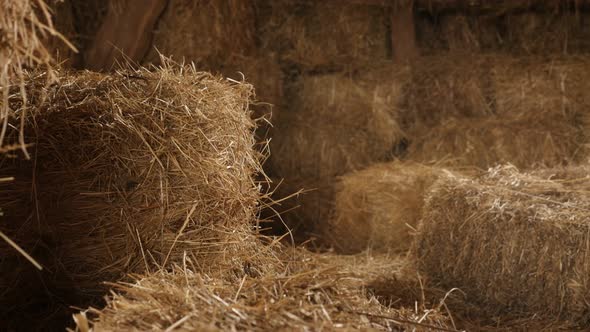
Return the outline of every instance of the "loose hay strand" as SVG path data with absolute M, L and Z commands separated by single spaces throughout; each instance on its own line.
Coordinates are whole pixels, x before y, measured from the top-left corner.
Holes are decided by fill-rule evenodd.
M 24 257 L 39 270 L 43 270 L 43 267 L 32 257 L 24 250 L 17 244 L 8 237 L 1 231 L 0 232 L 0 237 L 5 241 L 17 251 Z

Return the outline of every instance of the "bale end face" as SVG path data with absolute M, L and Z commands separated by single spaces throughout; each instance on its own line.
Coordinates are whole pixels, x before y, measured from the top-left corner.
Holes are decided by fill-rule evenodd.
M 22 100 L 15 94 L 9 103 L 19 116 L 14 123 L 23 122 L 25 139 L 29 144 L 30 161 L 18 155 L 3 155 L 0 161 L 0 178 L 13 175 L 14 181 L 1 184 L 0 205 L 3 213 L 1 230 L 44 266 L 41 274 L 30 268 L 12 248 L 0 243 L 0 266 L 3 271 L 17 271 L 1 276 L 0 283 L 6 291 L 0 300 L 3 306 L 18 311 L 36 310 L 65 303 L 69 305 L 83 305 L 100 298 L 105 290 L 103 282 L 120 280 L 130 273 L 138 273 L 166 267 L 187 255 L 209 270 L 222 267 L 207 265 L 226 250 L 229 235 L 245 229 L 254 218 L 260 193 L 251 176 L 260 169 L 258 156 L 254 149 L 253 123 L 247 108 L 253 88 L 247 84 L 234 84 L 187 67 L 168 66 L 152 72 L 146 70 L 124 71 L 109 75 L 86 72 L 60 74 L 60 83 L 46 87 L 44 75 L 32 75 L 24 82 L 30 105 L 24 109 Z M 28 284 L 45 285 L 49 290 L 30 288 Z M 8 136 L 8 141 L 18 139 L 15 134 Z
M 366 169 L 342 176 L 336 187 L 334 207 L 326 236 L 330 238 L 338 250 L 347 253 L 354 253 L 369 248 L 380 251 L 403 252 L 408 249 L 412 241 L 412 235 L 421 216 L 424 197 L 428 187 L 435 181 L 436 176 L 432 168 L 416 163 L 391 162 L 387 163 L 377 164 Z

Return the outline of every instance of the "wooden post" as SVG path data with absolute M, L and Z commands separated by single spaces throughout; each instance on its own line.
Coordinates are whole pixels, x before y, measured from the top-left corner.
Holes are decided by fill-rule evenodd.
M 394 7 L 391 18 L 391 33 L 393 52 L 393 58 L 395 62 L 406 62 L 419 55 L 419 52 L 416 43 L 413 10 L 413 1 L 407 1 L 405 4 L 398 7 Z
M 125 59 L 135 62 L 140 62 L 149 49 L 152 39 L 152 32 L 159 17 L 165 8 L 168 0 L 127 0 L 123 1 L 111 1 L 107 15 L 92 43 L 83 55 L 83 65 L 85 69 L 108 71 L 112 69 L 113 65 L 118 61 Z

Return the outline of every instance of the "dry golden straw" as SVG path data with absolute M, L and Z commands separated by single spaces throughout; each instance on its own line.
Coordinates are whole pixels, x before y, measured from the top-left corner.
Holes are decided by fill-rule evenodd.
M 436 170 L 420 164 L 414 163 L 391 162 L 372 165 L 366 169 L 348 174 L 340 178 L 335 189 L 334 207 L 325 236 L 331 239 L 331 243 L 340 251 L 346 253 L 359 252 L 371 247 L 374 251 L 395 252 L 404 252 L 409 248 L 412 242 L 412 235 L 421 217 L 424 197 L 428 189 L 436 179 Z
M 117 284 L 117 291 L 109 299 L 107 307 L 100 311 L 92 310 L 84 312 L 77 317 L 79 327 L 91 322 L 95 331 L 131 330 L 176 331 L 205 330 L 210 331 L 245 330 L 253 331 L 286 330 L 353 330 L 366 329 L 383 330 L 416 328 L 423 331 L 455 331 L 448 317 L 436 310 L 420 306 L 397 309 L 385 307 L 364 290 L 364 282 L 399 270 L 402 262 L 388 257 L 366 257 L 323 255 L 314 255 L 299 250 L 294 256 L 281 258 L 285 261 L 276 267 L 280 274 L 244 275 L 240 281 L 231 283 L 210 276 L 197 273 L 189 268 L 177 268 L 171 273 L 160 272 L 144 276 L 137 276 L 135 284 Z
M 437 161 L 444 159 L 452 165 L 473 165 L 485 168 L 501 163 L 511 163 L 522 168 L 566 165 L 584 160 L 588 154 L 587 147 L 587 135 L 588 119 L 586 112 L 590 104 L 585 96 L 590 86 L 585 78 L 590 73 L 587 59 L 583 57 L 512 57 L 496 55 L 492 56 L 465 57 L 465 63 L 458 66 L 451 62 L 452 56 L 426 58 L 419 61 L 414 69 L 401 122 L 407 126 L 406 130 L 410 139 L 409 158 L 418 161 Z
M 14 78 L 22 80 L 23 76 L 22 69 L 28 67 L 41 66 L 50 69 L 52 61 L 51 51 L 43 44 L 49 36 L 57 36 L 71 48 L 76 49 L 54 29 L 49 8 L 43 0 L 24 0 L 20 1 L 2 0 L 0 14 L 0 39 L 2 43 L 0 47 L 0 88 L 2 95 L 0 110 L 0 150 L 5 146 L 5 139 L 9 129 L 8 122 L 14 115 L 15 110 L 11 109 L 8 101 L 10 80 Z M 20 135 L 18 148 L 22 149 L 27 155 L 23 134 Z M 20 90 L 25 106 L 27 100 L 22 84 Z M 47 76 L 49 81 L 53 76 Z M 27 111 L 24 106 L 22 111 Z
M 307 231 L 316 232 L 315 226 L 326 223 L 330 206 L 332 187 L 335 177 L 367 166 L 376 162 L 389 160 L 404 137 L 397 121 L 398 108 L 401 100 L 401 82 L 405 74 L 404 68 L 398 69 L 386 65 L 387 70 L 357 74 L 330 74 L 302 77 L 289 88 L 291 95 L 290 103 L 282 109 L 274 126 L 270 144 L 271 154 L 268 165 L 269 173 L 279 179 L 284 178 L 287 187 L 292 188 L 291 192 L 282 192 L 288 195 L 302 189 L 319 190 L 308 194 L 301 199 L 300 214 L 304 219 L 296 220 L 291 213 L 289 225 L 293 227 L 304 225 Z
M 590 209 L 588 205 L 590 182 L 587 168 L 564 169 L 551 171 L 545 170 L 536 174 L 522 173 L 511 166 L 499 166 L 473 180 L 449 174 L 442 176 L 433 189 L 427 201 L 414 250 L 419 269 L 444 287 L 456 287 L 465 292 L 467 301 L 480 307 L 483 314 L 500 324 L 511 319 L 526 319 L 534 317 L 551 321 L 563 320 L 569 325 L 587 329 L 590 323 L 588 319 L 590 288 L 590 265 L 587 258 L 590 253 Z
M 29 101 L 29 112 L 22 112 L 23 95 L 11 94 L 10 107 L 17 110 L 15 122 L 23 121 L 26 141 L 34 143 L 30 148 L 31 160 L 26 160 L 22 154 L 6 154 L 0 160 L 0 177 L 13 176 L 15 181 L 1 184 L 0 205 L 4 214 L 0 230 L 20 246 L 45 268 L 38 274 L 11 249 L 1 245 L 0 269 L 7 272 L 0 277 L 0 284 L 6 291 L 0 300 L 8 318 L 12 312 L 26 311 L 42 303 L 48 311 L 58 306 L 57 298 L 67 305 L 83 304 L 96 299 L 105 291 L 102 281 L 117 281 L 129 274 L 165 268 L 187 254 L 204 269 L 221 270 L 239 263 L 223 258 L 233 237 L 247 230 L 254 218 L 259 197 L 258 187 L 251 177 L 260 170 L 258 153 L 254 149 L 253 122 L 250 117 L 249 103 L 253 88 L 247 83 L 232 83 L 188 67 L 168 65 L 152 72 L 145 69 L 135 71 L 125 70 L 109 75 L 87 72 L 58 74 L 61 83 L 45 86 L 47 74 L 34 72 L 26 75 L 24 85 Z M 14 132 L 5 141 L 18 142 L 18 133 Z

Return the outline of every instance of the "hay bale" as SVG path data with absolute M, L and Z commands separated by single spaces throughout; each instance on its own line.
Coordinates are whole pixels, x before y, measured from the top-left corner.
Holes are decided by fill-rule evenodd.
M 590 267 L 588 263 L 590 235 L 588 200 L 588 190 L 590 182 L 586 176 L 572 185 L 565 185 L 561 180 L 548 180 L 526 173 L 520 173 L 512 166 L 500 166 L 474 180 L 468 179 L 449 174 L 438 181 L 427 199 L 422 220 L 413 251 L 420 270 L 445 287 L 458 287 L 467 294 L 467 299 L 470 303 L 479 305 L 489 317 L 500 317 L 503 322 L 513 318 L 543 317 L 553 321 L 557 319 L 567 320 L 586 330 L 590 325 L 588 318 L 590 291 Z
M 402 109 L 401 116 L 404 127 L 411 131 L 413 127 L 418 125 L 427 126 L 436 125 L 446 119 L 453 118 L 464 118 L 485 117 L 493 112 L 489 101 L 490 95 L 488 77 L 488 58 L 461 54 L 450 54 L 441 56 L 422 57 L 413 63 L 410 80 L 405 88 L 406 96 Z M 463 60 L 457 63 L 457 57 Z
M 424 128 L 411 143 L 406 158 L 410 160 L 421 162 L 437 162 L 448 165 L 459 166 L 473 165 L 484 169 L 502 163 L 512 163 L 518 167 L 528 169 L 540 166 L 553 167 L 577 162 L 585 159 L 587 155 L 583 130 L 577 126 L 562 121 L 551 124 L 535 122 L 526 120 L 505 120 L 492 118 L 486 119 L 450 120 L 432 128 Z
M 183 270 L 179 268 L 170 273 L 162 272 L 137 277 L 135 284 L 122 284 L 117 292 L 110 297 L 107 307 L 99 311 L 96 319 L 88 319 L 83 314 L 78 315 L 78 325 L 90 323 L 94 331 L 137 330 L 163 331 L 173 325 L 181 331 L 203 330 L 212 331 L 242 330 L 255 331 L 283 330 L 296 331 L 339 330 L 343 331 L 408 329 L 417 328 L 427 330 L 449 329 L 453 324 L 448 316 L 433 308 L 414 307 L 399 309 L 389 308 L 381 305 L 365 291 L 364 284 L 380 275 L 392 273 L 401 267 L 400 261 L 386 257 L 363 257 L 326 255 L 314 255 L 301 250 L 287 257 L 289 263 L 283 263 L 283 272 L 279 275 L 271 273 L 259 276 L 245 276 L 241 282 L 230 283 L 193 272 L 188 269 Z
M 324 68 L 339 68 L 346 67 L 353 63 L 361 63 L 388 59 L 391 54 L 390 43 L 388 35 L 388 17 L 382 7 L 321 2 L 314 3 L 296 4 L 289 0 L 266 3 L 258 2 L 260 21 L 259 25 L 261 44 L 262 49 L 278 50 L 283 61 L 295 63 L 309 70 Z
M 444 38 L 446 39 L 449 50 L 454 51 L 479 51 L 481 48 L 479 41 L 476 35 L 472 30 L 468 18 L 464 15 L 454 15 L 452 16 L 446 16 L 441 19 L 441 25 Z
M 495 57 L 491 63 L 490 78 L 495 96 L 495 114 L 505 118 L 527 119 L 543 122 L 565 122 L 576 123 L 590 106 L 590 102 L 586 98 L 587 92 L 590 88 L 590 84 L 586 78 L 590 75 L 590 62 L 586 57 L 571 56 L 569 57 Z
M 268 165 L 268 170 L 271 175 L 299 187 L 290 193 L 297 192 L 303 185 L 306 189 L 322 188 L 319 192 L 310 194 L 302 203 L 298 213 L 292 217 L 287 225 L 294 227 L 304 224 L 306 231 L 316 234 L 327 221 L 335 177 L 350 171 L 362 168 L 375 162 L 388 160 L 403 141 L 404 136 L 397 124 L 396 117 L 398 103 L 401 98 L 401 86 L 397 80 L 404 74 L 393 70 L 383 70 L 376 74 L 369 72 L 358 75 L 334 74 L 302 77 L 290 87 L 291 103 L 280 114 L 275 124 L 270 145 L 271 154 Z M 317 194 L 323 199 L 313 199 Z
M 117 281 L 129 274 L 164 268 L 186 255 L 206 269 L 227 269 L 226 259 L 218 258 L 230 234 L 248 228 L 254 217 L 259 194 L 251 175 L 260 170 L 258 155 L 254 150 L 253 123 L 249 117 L 248 104 L 252 89 L 250 85 L 230 83 L 188 67 L 167 66 L 152 72 L 145 70 L 123 71 L 110 75 L 87 72 L 60 74 L 61 83 L 44 89 L 45 74 L 31 74 L 25 83 L 30 105 L 27 113 L 21 107 L 23 100 L 17 95 L 10 98 L 11 107 L 19 109 L 16 122 L 25 121 L 25 140 L 35 144 L 29 147 L 32 159 L 27 160 L 18 155 L 3 156 L 0 162 L 2 175 L 13 176 L 15 181 L 1 184 L 0 204 L 4 215 L 1 230 L 21 246 L 45 268 L 37 272 L 15 252 L 2 244 L 0 266 L 3 271 L 16 271 L 15 284 L 4 285 L 8 291 L 0 300 L 3 307 L 11 308 L 5 315 L 23 319 L 22 313 L 41 307 L 44 313 L 62 305 L 81 305 L 99 299 L 105 290 L 102 281 Z M 30 284 L 47 286 L 50 291 L 31 289 Z M 7 141 L 17 139 L 15 133 Z
M 553 166 L 584 160 L 587 154 L 585 128 L 588 123 L 585 110 L 590 106 L 585 95 L 589 87 L 586 83 L 588 60 L 578 57 L 530 57 L 520 58 L 501 56 L 485 56 L 466 60 L 474 69 L 467 69 L 464 65 L 454 66 L 448 57 L 433 57 L 424 68 L 431 68 L 433 63 L 440 63 L 438 71 L 429 72 L 420 68 L 414 70 L 402 122 L 411 142 L 408 157 L 419 162 L 447 159 L 454 165 L 475 165 L 484 168 L 500 163 L 511 163 L 525 169 L 536 165 Z
M 170 0 L 154 32 L 154 37 L 151 49 L 143 63 L 159 63 L 160 59 L 158 52 L 177 61 L 203 63 L 208 66 L 221 65 L 231 54 L 250 54 L 255 48 L 255 15 L 253 2 L 249 0 L 232 1 L 218 0 L 195 1 L 189 0 Z
M 422 13 L 418 13 L 416 19 L 418 23 L 416 26 L 416 41 L 423 55 L 432 55 L 449 52 L 477 53 L 481 52 L 494 51 L 502 48 L 502 37 L 498 28 L 499 24 L 500 18 L 494 16 L 455 14 L 433 15 Z
M 590 17 L 587 12 L 577 10 L 575 11 L 565 11 L 549 13 L 526 12 L 518 14 L 507 15 L 505 19 L 505 24 L 507 27 L 508 34 L 506 38 L 506 45 L 509 50 L 516 53 L 547 55 L 545 54 L 587 54 L 590 50 L 590 43 L 587 41 L 590 36 L 590 30 L 587 25 L 587 22 Z
M 374 165 L 366 169 L 345 175 L 339 181 L 335 189 L 334 209 L 329 222 L 329 229 L 326 236 L 330 238 L 336 249 L 344 253 L 354 253 L 370 248 L 379 251 L 404 252 L 409 248 L 412 241 L 412 234 L 421 216 L 425 193 L 436 179 L 435 170 L 429 167 L 414 163 L 393 162 Z
M 271 152 L 270 166 L 274 175 L 287 178 L 328 179 L 368 165 L 372 163 L 388 159 L 404 136 L 397 123 L 397 113 L 401 96 L 401 85 L 398 79 L 402 73 L 384 69 L 379 72 L 369 72 L 358 75 L 332 74 L 313 76 L 303 76 L 290 87 L 294 95 L 290 99 L 289 109 L 283 112 L 275 125 L 276 131 L 271 144 Z

